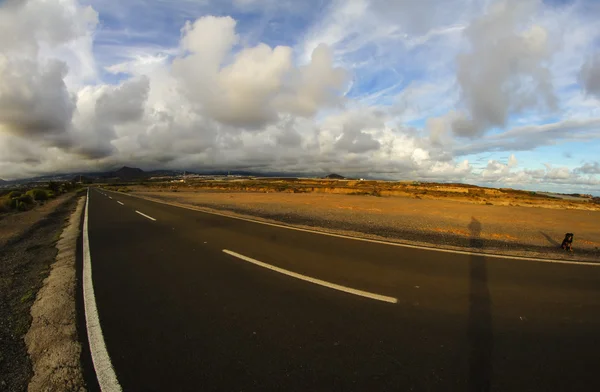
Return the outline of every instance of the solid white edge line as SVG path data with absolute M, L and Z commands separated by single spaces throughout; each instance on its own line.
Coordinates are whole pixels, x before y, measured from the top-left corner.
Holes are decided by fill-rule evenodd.
M 88 191 L 84 216 L 83 235 L 83 290 L 85 317 L 87 333 L 92 360 L 100 389 L 104 392 L 116 392 L 123 391 L 118 381 L 106 347 L 101 327 L 95 298 L 92 277 L 92 271 L 88 229 L 89 187 Z
M 279 224 L 272 223 L 246 218 L 233 216 L 221 213 L 203 210 L 186 206 L 171 204 L 167 202 L 149 199 L 134 195 L 129 196 L 148 201 L 166 205 L 195 211 L 208 214 L 260 224 L 292 230 L 328 236 L 378 244 L 437 252 L 466 255 L 478 256 L 501 259 L 530 261 L 548 263 L 572 265 L 579 265 L 600 267 L 600 263 L 548 259 L 544 258 L 538 258 L 519 256 L 514 256 L 473 252 L 413 245 L 351 236 L 301 228 Z
M 222 251 L 227 254 L 267 269 L 292 277 L 315 284 L 351 294 L 389 303 L 397 303 L 397 299 L 393 297 L 381 295 L 361 290 L 351 288 L 304 275 L 265 263 L 229 250 L 223 249 Z
M 143 216 L 148 219 L 153 220 L 151 221 L 156 221 L 156 219 L 145 214 L 141 212 L 136 210 L 135 212 L 140 215 Z
M 125 204 L 119 201 L 117 201 L 118 204 L 123 205 Z

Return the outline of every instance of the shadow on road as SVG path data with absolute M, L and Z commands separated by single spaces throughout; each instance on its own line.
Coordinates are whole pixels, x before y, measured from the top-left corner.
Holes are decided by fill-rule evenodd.
M 493 340 L 491 306 L 491 299 L 488 284 L 486 261 L 485 257 L 470 255 L 469 298 L 468 336 L 469 344 L 469 391 L 478 392 L 491 390 Z M 483 248 L 483 242 L 481 238 L 482 224 L 473 217 L 468 227 L 470 231 L 470 247 L 477 249 Z
M 549 243 L 556 247 L 558 247 L 560 246 L 559 242 L 556 241 L 551 237 L 545 233 L 540 231 L 540 232 L 546 239 Z

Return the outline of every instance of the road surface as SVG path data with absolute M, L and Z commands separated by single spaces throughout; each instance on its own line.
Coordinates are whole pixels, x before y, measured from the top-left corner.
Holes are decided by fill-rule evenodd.
M 106 352 L 120 386 L 124 391 L 332 391 L 400 391 L 600 391 L 600 267 L 493 258 L 386 245 L 280 228 L 161 204 L 126 195 L 92 188 L 89 193 L 87 231 L 95 303 Z M 474 217 L 469 227 L 475 248 L 485 224 Z

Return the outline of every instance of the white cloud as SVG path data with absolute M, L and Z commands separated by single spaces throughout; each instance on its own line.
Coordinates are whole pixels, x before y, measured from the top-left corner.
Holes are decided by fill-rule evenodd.
M 66 147 L 70 144 L 65 135 L 69 132 L 76 103 L 75 97 L 70 88 L 96 76 L 90 49 L 91 32 L 98 22 L 98 14 L 90 7 L 82 7 L 74 0 L 65 0 L 61 2 L 52 2 L 37 0 L 16 2 L 6 2 L 0 8 L 0 130 L 27 138 L 40 141 L 47 145 Z
M 596 161 L 597 162 L 587 162 L 580 167 L 576 168 L 574 171 L 575 173 L 588 174 L 600 174 L 600 163 Z
M 59 1 L 28 0 L 24 1 L 10 1 L 0 6 L 0 45 L 4 54 L 10 54 L 14 56 L 31 58 L 37 56 L 44 47 L 56 49 L 62 45 L 72 43 L 75 39 L 87 35 L 90 29 L 95 27 L 98 22 L 98 14 L 90 7 L 81 7 L 77 1 L 71 0 Z
M 152 73 L 155 68 L 158 67 L 164 66 L 169 57 L 168 53 L 152 51 L 149 53 L 129 53 L 130 58 L 126 61 L 108 66 L 104 68 L 107 72 L 114 74 L 119 74 L 119 73 L 132 75 L 139 74 L 143 75 Z
M 149 87 L 149 80 L 145 76 L 138 79 L 132 79 L 118 86 L 110 86 L 90 87 L 80 90 L 78 98 L 77 112 L 73 120 L 73 126 L 69 136 L 71 143 L 69 151 L 77 153 L 90 158 L 102 158 L 111 155 L 117 151 L 112 142 L 118 138 L 117 129 L 129 123 L 134 123 L 138 127 L 137 122 L 143 118 Z
M 482 172 L 482 176 L 484 181 L 497 181 L 506 177 L 507 177 L 511 170 L 511 168 L 508 164 L 504 164 L 495 160 L 489 160 L 486 167 Z
M 289 113 L 307 117 L 315 115 L 318 110 L 338 103 L 339 99 L 335 94 L 343 88 L 345 81 L 344 70 L 333 67 L 331 54 L 326 46 L 315 47 L 310 63 L 299 68 L 295 67 L 292 60 L 292 48 L 284 46 L 270 47 L 264 44 L 242 49 L 236 53 L 232 53 L 233 48 L 239 39 L 235 31 L 235 21 L 228 17 L 220 18 L 212 17 L 202 17 L 184 28 L 181 46 L 187 53 L 173 60 L 173 73 L 186 96 L 202 110 L 203 114 L 224 124 L 240 127 L 259 128 L 276 121 L 280 113 Z
M 543 107 L 552 109 L 556 106 L 551 76 L 544 62 L 549 56 L 547 31 L 541 26 L 527 22 L 534 14 L 539 3 L 535 0 L 505 0 L 491 4 L 487 13 L 473 21 L 464 32 L 470 44 L 470 50 L 459 55 L 457 76 L 462 92 L 467 114 L 459 117 L 453 122 L 453 130 L 456 135 L 470 137 L 481 135 L 491 128 L 505 126 L 509 114 L 522 112 L 527 109 Z M 527 27 L 524 31 L 523 24 Z
M 600 136 L 600 117 L 580 120 L 567 120 L 541 125 L 531 125 L 515 127 L 501 133 L 493 135 L 467 143 L 455 145 L 452 150 L 455 154 L 462 155 L 472 154 L 495 151 L 523 151 L 532 150 L 541 146 L 555 145 L 569 141 L 579 141 L 583 142 L 597 140 Z
M 8 132 L 27 137 L 45 139 L 65 132 L 69 129 L 75 105 L 74 99 L 69 93 L 63 80 L 67 72 L 66 64 L 58 61 L 53 61 L 42 65 L 30 60 L 18 59 L 10 59 L 5 56 L 0 56 L 0 128 Z

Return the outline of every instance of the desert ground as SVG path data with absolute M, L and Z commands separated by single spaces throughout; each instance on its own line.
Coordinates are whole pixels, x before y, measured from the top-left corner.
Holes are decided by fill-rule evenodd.
M 268 179 L 270 180 L 213 180 L 155 183 L 133 186 L 117 186 L 111 187 L 138 196 L 184 206 L 208 209 L 321 230 L 400 242 L 447 248 L 477 248 L 482 252 L 563 259 L 600 259 L 600 206 L 595 198 L 586 196 L 552 197 L 538 193 L 505 189 L 493 189 L 462 185 L 376 182 L 372 181 L 353 181 Z M 558 249 L 566 232 L 575 233 L 574 252 L 568 253 Z M 482 231 L 475 233 L 470 229 L 472 222 L 478 222 Z

